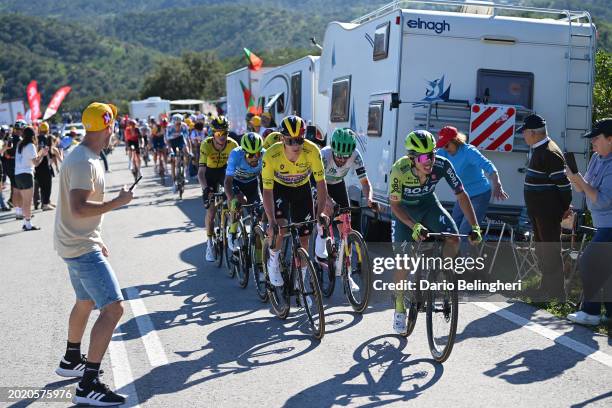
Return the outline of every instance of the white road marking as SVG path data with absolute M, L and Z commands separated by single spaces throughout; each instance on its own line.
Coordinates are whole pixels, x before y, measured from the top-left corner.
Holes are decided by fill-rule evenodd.
M 127 396 L 126 402 L 122 407 L 139 407 L 139 399 L 135 388 L 134 381 L 125 345 L 122 335 L 116 330 L 114 338 L 110 343 L 108 349 L 110 356 L 110 360 L 115 386 L 115 390 L 120 393 Z
M 557 332 L 509 311 L 504 308 L 488 302 L 473 302 L 473 304 L 483 309 L 496 314 L 503 318 L 542 336 L 547 338 L 572 350 L 607 366 L 612 369 L 612 356 L 601 351 L 595 349 L 569 337 L 562 333 Z
M 128 295 L 126 300 L 129 304 L 141 335 L 141 339 L 144 345 L 150 364 L 154 367 L 168 365 L 168 359 L 154 326 L 149 316 L 149 313 L 143 301 L 139 298 L 138 291 L 134 288 L 127 288 L 124 292 Z

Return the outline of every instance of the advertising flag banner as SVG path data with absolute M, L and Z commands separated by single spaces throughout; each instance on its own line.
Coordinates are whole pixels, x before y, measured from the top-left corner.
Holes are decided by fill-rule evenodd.
M 43 116 L 43 120 L 46 120 L 52 116 L 58 111 L 59 107 L 65 98 L 67 94 L 71 91 L 71 86 L 64 86 L 55 92 Z

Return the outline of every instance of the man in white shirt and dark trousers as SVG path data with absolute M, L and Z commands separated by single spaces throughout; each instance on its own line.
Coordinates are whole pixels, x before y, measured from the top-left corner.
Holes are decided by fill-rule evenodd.
M 55 225 L 54 243 L 57 251 L 67 265 L 76 300 L 69 319 L 67 351 L 55 373 L 65 377 L 81 377 L 72 403 L 105 406 L 124 404 L 125 397 L 114 392 L 99 380 L 100 365 L 114 331 L 123 313 L 123 297 L 115 274 L 107 260 L 109 252 L 101 238 L 101 227 L 102 215 L 129 203 L 133 197 L 132 192 L 124 187 L 115 198 L 109 201 L 104 201 L 104 170 L 99 156 L 102 149 L 108 147 L 113 131 L 117 110 L 114 105 L 94 102 L 83 111 L 82 120 L 87 132 L 81 144 L 76 146 L 64 162 L 60 172 L 59 193 Z M 101 311 L 92 329 L 87 359 L 80 351 L 80 344 L 90 314 L 94 307 Z

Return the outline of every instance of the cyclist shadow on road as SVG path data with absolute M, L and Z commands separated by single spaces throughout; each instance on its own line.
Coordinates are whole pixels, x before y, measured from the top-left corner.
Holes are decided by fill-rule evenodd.
M 347 406 L 356 405 L 372 407 L 382 406 L 393 403 L 413 400 L 440 380 L 444 371 L 443 365 L 437 363 L 432 359 L 423 358 L 414 360 L 409 359 L 410 355 L 402 352 L 407 343 L 407 338 L 392 335 L 380 335 L 364 342 L 353 352 L 353 358 L 356 363 L 346 371 L 300 392 L 286 401 L 284 407 L 311 406 L 314 400 L 318 407 Z

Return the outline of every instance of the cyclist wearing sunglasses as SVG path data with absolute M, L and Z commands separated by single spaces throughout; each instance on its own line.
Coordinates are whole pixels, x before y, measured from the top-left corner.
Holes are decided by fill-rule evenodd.
M 367 197 L 367 203 L 370 207 L 374 206 L 371 187 L 367 175 L 361 153 L 356 148 L 356 134 L 351 128 L 339 128 L 334 130 L 331 140 L 331 146 L 324 147 L 321 152 L 325 173 L 325 179 L 328 191 L 328 198 L 324 212 L 326 216 L 331 217 L 333 214 L 333 208 L 336 203 L 341 207 L 346 207 L 350 206 L 347 189 L 343 178 L 353 169 L 361 184 L 364 196 Z M 322 237 L 322 230 L 319 230 L 315 242 L 315 252 L 316 256 L 323 259 L 327 258 L 327 251 L 325 241 Z
M 188 164 L 188 158 L 190 154 L 188 139 L 189 128 L 183 121 L 183 117 L 179 114 L 174 114 L 172 117 L 172 124 L 167 127 L 165 137 L 167 146 L 172 153 L 176 149 L 184 154 L 184 162 Z M 176 157 L 171 153 L 171 163 L 173 186 L 174 192 L 176 192 L 176 185 L 174 181 L 176 177 Z M 187 178 L 186 174 L 184 178 Z
M 258 177 L 261 173 L 262 167 L 262 156 L 265 151 L 262 147 L 263 143 L 261 136 L 257 133 L 253 132 L 249 132 L 242 136 L 240 147 L 233 149 L 230 154 L 225 175 L 224 190 L 226 194 L 230 209 L 229 220 L 230 225 L 228 245 L 230 250 L 234 251 L 234 236 L 237 230 L 237 216 L 239 216 L 236 212 L 240 204 L 252 204 L 256 202 L 261 202 L 261 196 L 259 186 Z
M 262 179 L 264 208 L 269 222 L 268 236 L 272 237 L 278 226 L 285 224 L 290 215 L 291 222 L 300 222 L 314 219 L 314 212 L 310 181 L 311 173 L 314 177 L 318 193 L 317 202 L 317 208 L 323 210 L 327 199 L 327 188 L 325 183 L 324 172 L 320 151 L 315 144 L 304 139 L 306 127 L 303 119 L 297 116 L 291 115 L 282 120 L 280 130 L 282 137 L 282 143 L 276 143 L 267 150 L 263 157 Z M 267 268 L 270 281 L 274 286 L 282 286 L 284 282 L 280 271 L 278 259 L 283 239 L 276 239 L 276 248 L 271 248 Z M 310 233 L 310 227 L 301 227 L 299 232 L 301 245 L 307 249 Z M 321 213 L 322 218 L 326 216 Z
M 210 202 L 210 206 L 207 211 L 206 216 L 207 245 L 206 254 L 206 260 L 212 263 L 215 259 L 211 238 L 213 234 L 215 207 L 213 202 L 209 201 L 210 195 L 218 190 L 219 186 L 224 184 L 226 169 L 230 152 L 238 146 L 237 142 L 228 136 L 229 130 L 229 123 L 223 115 L 212 119 L 210 126 L 213 133 L 213 137 L 208 137 L 200 144 L 200 152 L 198 178 L 203 191 L 203 198 L 205 205 Z
M 433 191 L 440 180 L 445 179 L 455 193 L 459 205 L 465 217 L 472 227 L 469 240 L 473 244 L 481 241 L 481 234 L 471 202 L 463 187 L 462 183 L 448 159 L 436 155 L 435 147 L 436 143 L 434 136 L 426 130 L 417 130 L 409 133 L 405 140 L 406 155 L 393 164 L 390 179 L 390 204 L 393 216 L 392 221 L 392 243 L 417 242 L 426 238 L 429 232 L 444 232 L 457 234 L 457 226 L 448 212 L 442 206 Z M 406 311 L 401 294 L 396 297 L 393 329 L 400 334 L 406 329 Z M 453 237 L 446 240 L 444 255 L 448 257 L 455 257 L 459 249 L 459 239 Z

